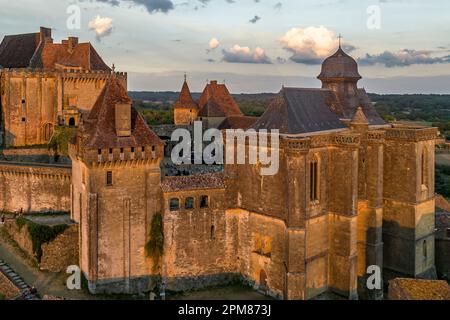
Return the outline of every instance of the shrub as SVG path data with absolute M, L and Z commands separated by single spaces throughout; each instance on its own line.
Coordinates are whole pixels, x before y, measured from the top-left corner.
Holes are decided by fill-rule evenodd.
M 146 245 L 146 249 L 147 255 L 153 259 L 154 265 L 154 272 L 159 268 L 159 263 L 162 256 L 164 252 L 164 235 L 163 228 L 162 213 L 156 213 L 152 219 L 150 231 L 150 239 Z

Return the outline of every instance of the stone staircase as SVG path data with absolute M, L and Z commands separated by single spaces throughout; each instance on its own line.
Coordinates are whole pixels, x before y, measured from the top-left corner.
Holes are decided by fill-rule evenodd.
M 2 272 L 22 293 L 21 295 L 16 298 L 16 300 L 39 300 L 38 296 L 35 294 L 37 293 L 33 294 L 29 291 L 31 291 L 31 287 L 25 283 L 25 281 L 16 273 L 2 260 L 0 260 L 0 272 Z

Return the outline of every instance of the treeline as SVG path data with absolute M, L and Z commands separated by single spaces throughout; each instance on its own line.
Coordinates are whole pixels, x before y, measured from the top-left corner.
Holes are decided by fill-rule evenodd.
M 425 122 L 430 125 L 437 126 L 443 134 L 450 138 L 450 95 L 425 95 L 421 94 L 411 95 L 390 95 L 368 94 L 374 104 L 377 111 L 386 121 L 406 121 Z M 130 92 L 129 95 L 134 101 L 135 106 L 143 113 L 149 123 L 155 124 L 161 120 L 161 124 L 173 122 L 173 114 L 172 107 L 179 95 L 179 92 L 166 91 L 168 92 Z M 269 93 L 262 93 L 258 94 L 234 94 L 233 97 L 245 115 L 252 116 L 261 116 L 265 111 L 270 102 L 277 94 Z M 192 94 L 194 100 L 198 100 L 201 94 L 199 93 Z

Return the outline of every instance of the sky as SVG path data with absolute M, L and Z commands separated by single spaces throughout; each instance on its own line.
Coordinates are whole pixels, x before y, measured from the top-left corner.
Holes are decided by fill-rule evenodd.
M 450 1 L 446 0 L 214 0 L 26 0 L 14 1 L 0 0 L 0 38 L 8 34 L 37 32 L 40 26 L 52 27 L 54 41 L 59 42 L 69 36 L 78 36 L 81 42 L 91 42 L 109 66 L 115 64 L 117 70 L 128 72 L 130 91 L 151 91 L 180 90 L 186 72 L 192 92 L 201 92 L 208 80 L 225 81 L 231 92 L 278 92 L 283 86 L 319 87 L 320 83 L 316 78 L 323 60 L 337 50 L 340 33 L 343 48 L 358 61 L 362 79 L 359 84 L 371 93 L 450 93 Z

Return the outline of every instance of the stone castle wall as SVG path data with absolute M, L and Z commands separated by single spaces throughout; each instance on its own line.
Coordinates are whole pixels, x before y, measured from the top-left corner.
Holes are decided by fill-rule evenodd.
M 0 162 L 0 210 L 11 212 L 70 212 L 70 197 L 71 171 L 70 167 L 33 164 L 33 165 L 17 163 Z
M 42 256 L 38 267 L 42 270 L 46 270 L 52 272 L 58 272 L 65 271 L 68 266 L 73 265 L 78 265 L 78 225 L 70 225 L 64 232 L 59 235 L 52 241 L 41 246 L 42 250 Z M 35 260 L 35 255 L 33 251 L 33 244 L 30 234 L 26 225 L 21 228 L 18 227 L 15 219 L 8 219 L 5 224 L 5 228 L 10 236 L 27 255 Z
M 80 110 L 89 111 L 95 103 L 110 73 L 102 71 L 79 71 L 73 70 L 63 71 L 49 71 L 37 69 L 3 69 L 0 73 L 0 102 L 3 114 L 1 143 L 7 146 L 22 146 L 44 144 L 48 142 L 51 137 L 53 127 L 58 124 L 60 120 L 67 120 L 65 115 L 66 111 L 74 107 Z M 116 73 L 126 89 L 127 73 Z

